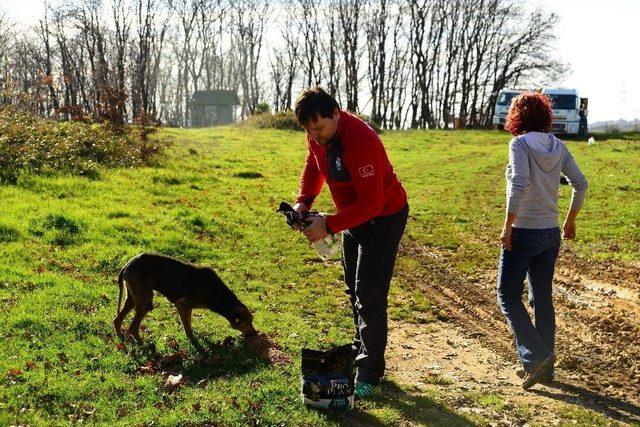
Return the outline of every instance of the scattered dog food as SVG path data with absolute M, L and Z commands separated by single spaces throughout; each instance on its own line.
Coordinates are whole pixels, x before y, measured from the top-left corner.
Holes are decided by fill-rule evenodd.
M 245 338 L 252 349 L 259 355 L 271 364 L 283 366 L 291 362 L 291 358 L 286 353 L 282 351 L 281 347 L 268 335 L 262 332 L 258 332 L 257 334 Z

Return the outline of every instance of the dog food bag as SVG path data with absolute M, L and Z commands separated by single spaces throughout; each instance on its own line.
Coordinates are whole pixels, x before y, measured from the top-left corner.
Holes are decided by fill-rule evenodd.
M 302 349 L 302 399 L 305 405 L 312 407 L 335 409 L 352 409 L 354 404 L 354 381 L 352 352 L 351 345 L 348 344 L 325 351 Z

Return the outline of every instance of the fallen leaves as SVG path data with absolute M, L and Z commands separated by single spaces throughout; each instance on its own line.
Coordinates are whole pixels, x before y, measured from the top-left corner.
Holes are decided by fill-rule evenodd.
M 137 370 L 139 373 L 148 374 L 153 374 L 158 372 L 165 373 L 176 373 L 182 369 L 183 362 L 188 356 L 188 352 L 185 350 L 181 350 L 176 352 L 158 357 L 155 357 L 147 361 L 147 362 L 144 366 L 140 366 Z
M 22 371 L 21 370 L 16 368 L 13 368 L 8 371 L 7 376 L 15 379 L 21 375 L 22 375 Z

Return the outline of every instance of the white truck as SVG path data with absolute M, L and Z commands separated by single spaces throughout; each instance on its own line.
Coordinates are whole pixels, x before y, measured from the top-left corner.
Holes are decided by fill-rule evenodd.
M 504 89 L 499 92 L 496 102 L 493 119 L 493 124 L 495 128 L 501 129 L 504 127 L 506 118 L 512 99 L 521 93 L 523 91 L 512 89 Z
M 582 136 L 586 135 L 588 131 L 587 114 L 588 116 L 588 99 L 579 97 L 577 90 L 573 89 L 559 88 L 545 88 L 541 92 L 548 96 L 552 102 L 553 113 L 552 132 L 560 134 L 576 134 Z M 493 119 L 493 126 L 501 129 L 504 127 L 506 116 L 510 106 L 511 100 L 523 91 L 512 89 L 504 89 L 499 92 L 497 99 Z
M 581 98 L 576 89 L 556 88 L 546 88 L 541 92 L 550 98 L 552 102 L 553 115 L 552 130 L 554 133 L 565 134 L 576 134 L 583 136 L 587 134 L 588 130 L 587 116 L 588 112 L 588 98 Z

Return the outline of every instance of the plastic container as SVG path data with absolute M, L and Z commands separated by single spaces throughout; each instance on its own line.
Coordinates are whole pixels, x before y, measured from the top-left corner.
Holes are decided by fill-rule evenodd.
M 340 251 L 341 247 L 341 243 L 339 238 L 334 235 L 328 235 L 327 237 L 312 244 L 316 250 L 321 259 L 325 261 L 333 259 Z

